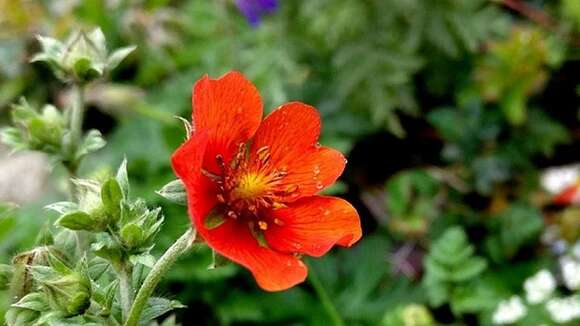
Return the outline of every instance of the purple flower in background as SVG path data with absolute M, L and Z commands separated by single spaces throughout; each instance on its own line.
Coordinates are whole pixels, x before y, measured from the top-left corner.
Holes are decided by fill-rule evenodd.
M 269 14 L 273 12 L 277 9 L 278 5 L 277 0 L 236 0 L 236 3 L 239 9 L 249 22 L 253 26 L 257 26 L 260 24 L 262 16 Z

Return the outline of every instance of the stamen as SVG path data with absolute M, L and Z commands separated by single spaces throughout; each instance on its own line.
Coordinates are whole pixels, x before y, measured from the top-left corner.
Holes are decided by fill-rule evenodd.
M 234 211 L 231 210 L 227 212 L 227 216 L 234 219 L 237 219 L 238 216 L 237 215 Z
M 217 164 L 220 169 L 224 170 L 225 166 L 224 159 L 222 155 L 221 154 L 217 154 L 215 158 Z
M 264 146 L 260 148 L 259 148 L 256 153 L 258 162 L 262 163 L 264 166 L 268 164 L 271 157 L 270 151 L 268 146 Z
M 266 230 L 268 229 L 268 225 L 267 222 L 260 220 L 259 222 L 258 220 L 258 225 L 261 230 Z

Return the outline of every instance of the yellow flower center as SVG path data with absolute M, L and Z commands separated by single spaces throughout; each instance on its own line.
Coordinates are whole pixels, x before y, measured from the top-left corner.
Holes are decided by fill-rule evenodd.
M 232 191 L 232 195 L 231 197 L 239 199 L 248 199 L 257 198 L 267 190 L 268 186 L 267 181 L 263 174 L 256 173 L 250 172 L 251 173 L 242 174 L 239 178 L 236 186 Z

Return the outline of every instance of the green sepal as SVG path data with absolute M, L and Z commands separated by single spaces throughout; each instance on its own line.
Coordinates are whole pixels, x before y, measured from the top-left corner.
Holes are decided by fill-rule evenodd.
M 226 220 L 225 218 L 222 214 L 218 213 L 214 210 L 212 210 L 206 217 L 203 223 L 206 228 L 211 230 L 216 228 L 220 226 L 227 221 Z

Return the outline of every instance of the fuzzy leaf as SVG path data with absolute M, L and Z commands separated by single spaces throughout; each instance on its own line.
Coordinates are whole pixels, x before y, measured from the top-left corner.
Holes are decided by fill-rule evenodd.
M 75 211 L 66 214 L 60 217 L 55 223 L 55 224 L 66 228 L 72 230 L 76 230 L 97 231 L 101 229 L 100 226 L 95 224 L 95 220 L 88 214 L 84 212 L 80 211 Z
M 166 199 L 174 203 L 183 205 L 187 205 L 187 194 L 184 185 L 182 181 L 177 179 L 170 182 L 164 186 L 158 191 L 156 193 Z
M 146 325 L 153 320 L 175 309 L 185 308 L 186 306 L 175 300 L 170 300 L 163 298 L 155 297 L 151 297 L 148 302 L 148 306 L 144 310 L 141 317 L 140 321 L 140 325 Z

